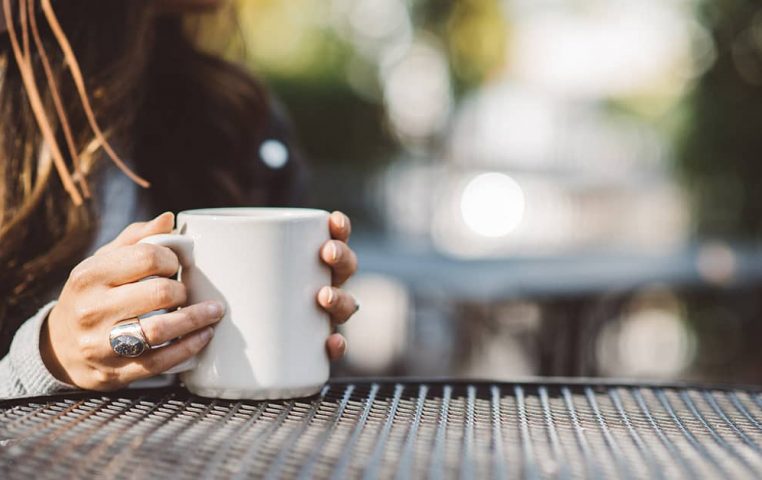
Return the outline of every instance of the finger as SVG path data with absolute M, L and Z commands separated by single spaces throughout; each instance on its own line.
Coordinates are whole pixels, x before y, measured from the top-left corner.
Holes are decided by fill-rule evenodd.
M 174 275 L 179 270 L 179 261 L 176 254 L 169 248 L 162 246 L 150 244 L 137 244 L 129 246 L 120 247 L 104 254 L 88 258 L 72 271 L 72 277 L 75 283 L 80 283 L 84 285 L 103 284 L 114 286 L 122 285 L 140 280 L 150 276 L 157 276 L 168 277 Z
M 347 347 L 347 343 L 345 338 L 341 334 L 335 333 L 337 334 L 331 334 L 326 341 L 326 347 L 330 360 L 337 360 L 344 356 L 346 352 Z
M 357 303 L 353 296 L 346 292 L 340 289 L 326 286 L 321 289 L 318 294 L 318 302 L 324 310 L 326 310 L 330 315 L 332 322 L 336 324 L 341 324 L 347 321 L 357 310 Z
M 98 249 L 95 254 L 96 255 L 109 252 L 121 247 L 135 244 L 142 239 L 151 235 L 167 233 L 171 232 L 174 225 L 174 214 L 171 212 L 164 212 L 150 221 L 133 223 L 126 227 L 114 240 Z
M 125 384 L 141 379 L 156 376 L 185 361 L 197 354 L 209 343 L 214 333 L 212 327 L 205 327 L 190 334 L 165 347 L 158 348 L 132 360 L 120 369 L 120 378 Z
M 102 309 L 103 318 L 111 318 L 116 320 L 130 318 L 146 314 L 161 309 L 172 309 L 185 304 L 187 300 L 187 289 L 180 281 L 163 278 L 153 278 L 140 282 L 127 284 L 111 289 L 105 293 Z
M 334 211 L 329 217 L 329 227 L 331 238 L 341 241 L 347 242 L 351 234 L 351 222 L 348 216 L 338 211 Z
M 160 345 L 166 342 L 213 324 L 219 321 L 224 313 L 224 306 L 219 302 L 211 301 L 192 305 L 170 313 L 152 316 L 141 320 L 141 326 L 149 344 L 153 346 Z
M 333 285 L 338 286 L 344 283 L 357 269 L 357 259 L 356 255 L 346 243 L 336 240 L 331 240 L 326 242 L 321 250 L 321 259 L 332 268 L 332 281 Z
M 117 286 L 136 281 L 151 276 L 172 276 L 179 270 L 179 261 L 175 253 L 168 248 L 162 246 L 147 244 L 138 244 L 130 246 L 121 247 L 109 252 L 87 258 L 73 269 L 67 282 L 67 287 L 81 290 L 97 285 Z

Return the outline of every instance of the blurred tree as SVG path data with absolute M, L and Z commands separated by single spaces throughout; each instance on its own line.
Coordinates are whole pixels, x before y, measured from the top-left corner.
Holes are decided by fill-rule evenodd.
M 378 164 L 388 157 L 395 148 L 384 128 L 384 112 L 382 106 L 358 95 L 349 85 L 347 79 L 347 66 L 353 56 L 353 46 L 335 32 L 326 3 L 313 0 L 296 0 L 285 2 L 274 0 L 238 0 L 235 5 L 235 15 L 223 12 L 212 18 L 204 19 L 208 33 L 202 41 L 212 49 L 226 52 L 229 57 L 245 59 L 256 73 L 264 78 L 279 100 L 284 103 L 293 121 L 300 144 L 315 165 L 332 165 L 341 164 L 361 170 L 371 164 Z M 232 40 L 219 33 L 232 30 L 239 32 Z M 237 27 L 231 24 L 232 17 L 239 19 Z
M 508 32 L 506 17 L 499 0 L 421 0 L 416 3 L 416 23 L 422 28 L 432 31 L 446 43 L 457 95 L 462 94 L 483 84 L 489 77 L 502 69 L 507 59 L 506 41 Z
M 454 6 L 447 22 L 447 36 L 452 66 L 458 86 L 462 89 L 480 86 L 485 80 L 499 72 L 504 67 L 506 60 L 507 23 L 500 3 L 496 0 L 459 0 Z
M 699 237 L 717 237 L 734 241 L 762 241 L 762 94 L 762 3 L 748 0 L 705 0 L 700 4 L 699 17 L 711 31 L 716 51 L 716 62 L 698 81 L 692 93 L 687 99 L 687 121 L 678 156 L 678 171 L 691 198 L 696 231 Z M 704 291 L 685 297 L 688 317 L 697 338 L 697 354 L 693 372 L 704 379 L 727 382 L 737 381 L 758 382 L 760 378 L 759 324 L 760 298 L 759 285 L 750 285 L 738 290 Z
M 365 184 L 370 172 L 393 156 L 397 146 L 385 129 L 385 114 L 383 105 L 360 95 L 349 86 L 347 68 L 354 55 L 353 46 L 337 32 L 327 2 L 316 0 L 236 0 L 229 9 L 204 16 L 189 27 L 198 29 L 201 45 L 236 61 L 245 61 L 256 75 L 262 78 L 277 99 L 287 110 L 299 146 L 309 159 L 310 180 L 308 204 L 330 209 L 340 208 L 352 216 L 354 221 L 361 224 L 373 221 L 363 203 Z
M 741 240 L 762 240 L 762 100 L 762 6 L 758 1 L 738 0 L 706 0 L 702 5 L 700 14 L 710 29 L 716 45 L 717 57 L 715 63 L 698 82 L 689 100 L 690 118 L 682 143 L 678 164 L 678 169 L 692 199 L 693 216 L 699 235 Z

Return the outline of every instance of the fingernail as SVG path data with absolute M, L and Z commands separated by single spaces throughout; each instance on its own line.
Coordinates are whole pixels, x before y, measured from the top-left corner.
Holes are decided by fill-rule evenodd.
M 342 229 L 346 229 L 346 217 L 341 212 L 335 211 L 332 214 L 336 220 L 337 225 Z
M 203 330 L 199 334 L 201 339 L 204 343 L 208 342 L 212 337 L 214 333 L 214 331 L 212 327 L 208 327 Z
M 207 308 L 209 315 L 215 318 L 218 318 L 222 316 L 224 308 L 220 302 L 215 301 L 208 304 Z
M 342 356 L 346 353 L 347 347 L 347 343 L 346 341 L 342 336 L 339 341 L 339 350 Z
M 330 306 L 333 302 L 335 297 L 335 293 L 331 287 L 326 286 L 321 288 L 319 292 L 319 299 L 323 305 Z
M 327 255 L 331 262 L 333 262 L 337 261 L 339 253 L 338 247 L 334 241 L 328 243 L 327 248 Z

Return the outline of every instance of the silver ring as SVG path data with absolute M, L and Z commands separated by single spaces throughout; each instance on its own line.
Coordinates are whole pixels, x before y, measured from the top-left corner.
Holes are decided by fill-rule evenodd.
M 132 358 L 142 355 L 145 351 L 150 349 L 151 347 L 147 340 L 139 321 L 136 317 L 135 319 L 115 325 L 110 331 L 109 340 L 112 349 L 117 356 Z

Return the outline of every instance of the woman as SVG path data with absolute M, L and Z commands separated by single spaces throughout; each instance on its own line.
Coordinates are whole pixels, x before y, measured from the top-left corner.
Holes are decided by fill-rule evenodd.
M 262 88 L 240 68 L 197 50 L 183 27 L 183 13 L 220 7 L 220 1 L 208 0 L 2 0 L 2 11 L 0 117 L 0 290 L 3 300 L 0 310 L 0 397 L 49 393 L 73 388 L 112 390 L 163 372 L 196 354 L 208 343 L 223 312 L 219 303 L 187 305 L 185 287 L 170 277 L 178 270 L 177 257 L 167 248 L 136 243 L 147 236 L 172 230 L 174 215 L 162 211 L 231 205 L 289 205 L 298 201 L 302 169 L 284 128 Z M 333 285 L 320 290 L 317 300 L 336 324 L 345 321 L 358 309 L 355 300 L 337 287 L 356 271 L 356 257 L 346 243 L 350 233 L 349 218 L 336 211 L 330 217 L 331 240 L 318 253 L 333 271 Z M 178 337 L 182 339 L 133 359 L 119 357 L 108 347 L 108 332 L 120 320 L 167 308 L 171 312 L 143 319 L 140 323 L 150 345 Z M 326 340 L 327 353 L 334 359 L 342 356 L 347 343 L 335 333 Z M 288 161 L 269 162 L 263 144 L 286 147 Z M 24 320 L 48 298 L 58 298 Z M 152 214 L 150 221 L 124 225 Z

